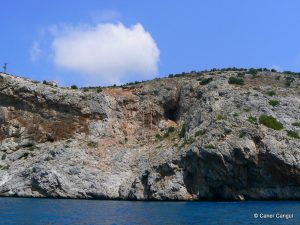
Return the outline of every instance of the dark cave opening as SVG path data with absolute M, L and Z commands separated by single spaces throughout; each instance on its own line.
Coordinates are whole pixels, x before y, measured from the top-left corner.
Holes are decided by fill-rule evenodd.
M 188 192 L 191 194 L 195 193 L 193 192 L 195 191 L 193 185 L 194 187 L 194 177 L 192 173 L 188 171 L 185 171 L 184 176 L 184 182 Z
M 171 101 L 167 102 L 164 106 L 164 117 L 168 119 L 173 121 L 177 121 L 179 114 L 179 106 L 178 102 L 173 100 L 174 101 Z
M 176 121 L 177 119 L 178 109 L 176 108 L 170 108 L 172 109 L 168 109 L 165 113 L 165 117 L 173 121 Z

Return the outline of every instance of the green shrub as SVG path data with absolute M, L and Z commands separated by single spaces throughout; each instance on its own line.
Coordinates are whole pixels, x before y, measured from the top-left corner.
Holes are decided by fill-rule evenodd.
M 201 85 L 205 85 L 211 83 L 209 82 L 213 81 L 213 78 L 204 78 L 206 79 L 202 79 L 200 82 Z
M 285 84 L 286 87 L 290 87 L 292 82 L 290 81 L 286 81 Z
M 4 153 L 1 158 L 3 160 L 7 159 L 6 158 L 6 154 Z
M 155 136 L 158 140 L 162 140 L 163 138 L 160 134 L 156 134 Z
M 195 142 L 195 139 L 193 138 L 189 138 L 187 141 L 188 144 L 191 144 Z
M 78 89 L 77 85 L 71 85 L 71 89 Z
M 199 130 L 197 131 L 196 131 L 194 136 L 196 137 L 204 134 L 206 132 L 203 130 Z
M 93 148 L 97 148 L 98 147 L 98 143 L 93 141 L 89 141 L 87 145 L 89 146 L 87 147 Z
M 257 118 L 256 117 L 252 117 L 252 116 L 248 118 L 247 121 L 254 124 L 257 123 Z
M 211 144 L 208 144 L 204 146 L 205 148 L 210 149 L 216 149 L 216 147 L 215 146 Z
M 184 146 L 188 144 L 191 144 L 196 141 L 194 140 L 196 139 L 190 138 L 186 140 L 184 140 L 184 141 L 179 147 L 179 149 L 183 148 Z
M 239 77 L 243 78 L 245 75 L 245 73 L 244 72 L 240 72 L 236 75 Z
M 299 76 L 300 78 L 300 73 L 298 72 L 284 71 L 283 72 L 283 73 L 288 75 Z
M 294 78 L 292 77 L 286 77 L 285 87 L 286 85 L 286 87 L 290 87 L 292 83 L 294 80 Z
M 294 126 L 299 127 L 300 127 L 300 122 L 295 122 L 291 124 Z
M 7 170 L 11 167 L 9 165 L 0 165 L 0 170 Z
M 239 137 L 242 138 L 246 136 L 247 134 L 248 133 L 244 130 L 243 129 L 240 133 Z
M 184 123 L 181 128 L 179 133 L 179 137 L 182 138 L 184 137 L 186 132 L 186 127 Z
M 270 99 L 269 104 L 273 106 L 278 106 L 280 103 L 280 101 L 276 100 L 271 100 Z
M 272 96 L 276 95 L 276 92 L 272 90 L 273 91 L 269 91 L 268 90 L 267 95 Z
M 168 133 L 167 131 L 163 136 L 163 138 L 168 138 L 170 135 L 169 131 Z
M 183 148 L 184 146 L 188 144 L 187 141 L 184 141 L 179 147 L 179 149 Z
M 256 76 L 258 72 L 259 71 L 253 68 L 250 68 L 248 72 L 250 74 L 254 76 Z
M 220 120 L 224 120 L 226 118 L 222 115 L 217 115 L 217 118 L 215 119 Z
M 174 132 L 175 130 L 175 128 L 173 127 L 168 127 L 167 132 L 170 133 Z
M 173 127 L 168 127 L 167 131 L 163 136 L 163 138 L 166 138 L 170 136 L 170 132 L 171 133 L 175 131 L 175 128 Z
M 298 133 L 294 131 L 289 130 L 288 132 L 287 130 L 287 134 L 288 136 L 293 138 L 300 139 L 300 137 Z
M 241 78 L 234 77 L 230 77 L 228 81 L 229 84 L 231 84 L 244 85 L 244 80 Z
M 259 119 L 259 123 L 264 125 L 275 130 L 279 130 L 283 129 L 283 124 L 278 121 L 277 120 L 277 119 L 271 116 L 269 116 L 264 114 L 262 115 L 261 115 Z

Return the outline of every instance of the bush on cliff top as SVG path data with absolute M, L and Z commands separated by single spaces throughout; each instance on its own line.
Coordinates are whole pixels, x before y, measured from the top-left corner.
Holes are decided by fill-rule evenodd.
M 209 82 L 213 81 L 213 78 L 204 78 L 206 79 L 202 79 L 200 82 L 201 85 L 205 85 L 211 83 Z
M 230 77 L 228 81 L 229 84 L 231 84 L 244 85 L 244 80 L 240 78 L 234 77 Z

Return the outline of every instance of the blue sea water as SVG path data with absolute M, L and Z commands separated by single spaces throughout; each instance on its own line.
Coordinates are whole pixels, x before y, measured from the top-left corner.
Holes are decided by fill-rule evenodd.
M 247 224 L 300 224 L 300 202 L 296 201 L 264 202 L 265 201 L 255 202 L 171 202 L 148 202 L 89 200 L 46 199 L 14 198 L 0 198 L 0 224 L 26 224 L 30 225 L 41 224 L 88 224 L 119 225 L 173 225 L 180 224 L 194 225 L 199 224 L 203 225 L 226 224 L 234 225 Z M 288 214 L 293 218 L 275 218 L 281 215 L 285 215 Z M 273 214 L 274 218 L 260 218 L 264 216 L 272 217 Z

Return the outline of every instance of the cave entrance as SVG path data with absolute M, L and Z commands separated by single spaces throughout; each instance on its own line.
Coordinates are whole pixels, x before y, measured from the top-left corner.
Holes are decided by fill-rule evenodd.
M 165 118 L 173 121 L 177 121 L 179 114 L 179 103 L 176 101 L 171 101 L 167 102 L 164 106 L 164 116 Z

